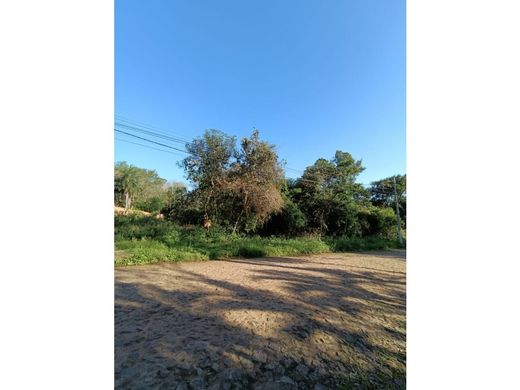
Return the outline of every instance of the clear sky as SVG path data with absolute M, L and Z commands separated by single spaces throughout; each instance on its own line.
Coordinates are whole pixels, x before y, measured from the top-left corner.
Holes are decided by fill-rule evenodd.
M 218 0 L 146 0 L 115 0 L 115 112 L 117 116 L 152 125 L 188 139 L 201 135 L 205 129 L 213 128 L 241 138 L 258 127 L 261 138 L 277 145 L 279 155 L 290 168 L 302 170 L 321 157 L 331 159 L 337 149 L 349 152 L 367 168 L 358 179 L 365 183 L 395 174 L 406 174 L 406 29 L 404 0 Z M 183 172 L 175 163 L 182 157 L 115 140 L 115 160 L 154 170 L 168 180 L 185 181 Z M 117 138 L 148 144 L 143 141 L 118 133 Z M 287 170 L 287 177 L 298 177 L 298 173 Z

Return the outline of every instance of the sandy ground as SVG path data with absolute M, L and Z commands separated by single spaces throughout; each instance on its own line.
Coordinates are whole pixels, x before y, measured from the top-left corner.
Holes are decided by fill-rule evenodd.
M 292 258 L 268 258 L 120 267 L 115 269 L 115 388 L 128 389 L 277 389 L 287 388 L 316 389 L 337 388 L 346 384 L 364 383 L 360 388 L 404 388 L 405 356 L 405 251 L 390 251 L 366 254 L 331 254 Z

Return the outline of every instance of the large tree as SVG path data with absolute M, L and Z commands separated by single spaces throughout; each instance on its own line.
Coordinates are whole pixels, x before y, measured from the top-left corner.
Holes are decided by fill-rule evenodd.
M 274 145 L 259 140 L 259 131 L 255 129 L 251 137 L 242 139 L 241 148 L 231 169 L 227 186 L 233 195 L 239 210 L 234 223 L 233 232 L 240 228 L 248 231 L 253 230 L 265 223 L 271 215 L 278 212 L 283 208 L 284 202 L 280 191 L 284 181 L 284 173 L 282 165 L 279 161 Z
M 207 130 L 204 135 L 187 145 L 187 149 L 190 154 L 179 164 L 185 169 L 187 178 L 194 184 L 194 198 L 198 201 L 205 216 L 220 224 L 232 227 L 233 232 L 245 230 L 250 231 L 261 225 L 274 213 L 282 209 L 283 203 L 280 191 L 284 175 L 282 167 L 278 159 L 274 146 L 260 140 L 258 131 L 254 131 L 251 137 L 242 139 L 240 149 L 235 148 L 236 139 L 216 130 Z
M 368 193 L 361 184 L 356 183 L 357 176 L 364 170 L 361 160 L 355 160 L 348 152 L 337 151 L 332 160 L 319 159 L 311 166 L 307 168 L 301 178 L 297 180 L 297 185 L 301 188 L 301 192 L 297 195 L 296 200 L 306 215 L 311 228 L 317 229 L 321 233 L 329 234 L 358 235 L 362 234 L 362 228 L 360 224 L 359 213 L 369 206 Z
M 185 146 L 190 155 L 183 160 L 178 164 L 185 170 L 187 179 L 191 181 L 195 188 L 194 191 L 197 199 L 201 205 L 205 218 L 210 218 L 218 221 L 220 205 L 225 195 L 225 186 L 232 162 L 232 158 L 236 155 L 236 138 L 217 130 L 212 129 L 206 131 L 202 137 L 194 140 Z

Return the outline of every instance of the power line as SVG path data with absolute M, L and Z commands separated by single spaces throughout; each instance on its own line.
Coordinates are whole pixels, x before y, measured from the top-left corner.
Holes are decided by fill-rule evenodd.
M 115 118 L 121 122 L 126 122 L 127 124 L 150 130 L 152 130 L 158 133 L 162 133 L 163 135 L 170 136 L 174 135 L 180 140 L 186 142 L 191 142 L 188 138 L 183 135 L 177 135 L 172 132 L 169 130 L 141 122 L 133 120 L 120 116 L 116 115 Z
M 117 127 L 123 127 L 124 129 L 138 132 L 150 135 L 155 137 L 164 139 L 185 145 L 187 142 L 182 140 L 182 139 L 170 136 L 140 128 L 141 127 L 132 126 L 121 123 L 116 122 L 115 125 Z
M 175 130 L 172 133 L 171 129 L 167 129 L 159 127 L 142 122 L 134 120 L 129 119 L 121 116 L 115 115 L 116 120 L 119 120 L 120 122 L 124 122 L 131 125 L 136 126 L 147 129 L 152 130 L 165 135 L 174 135 L 178 138 L 189 142 L 189 137 L 185 136 L 181 134 L 176 134 Z
M 157 148 L 147 145 L 134 142 L 130 141 L 115 137 L 116 140 L 124 142 L 131 144 L 138 145 L 146 148 L 155 150 L 170 154 L 178 156 L 182 156 L 183 155 L 173 152 L 172 152 Z
M 154 141 L 150 140 L 146 138 L 135 135 L 121 130 L 115 129 L 113 129 L 117 132 L 119 132 L 136 138 L 149 142 L 165 147 L 182 152 L 187 154 L 191 154 L 190 153 L 184 150 L 176 148 L 172 146 L 164 144 Z

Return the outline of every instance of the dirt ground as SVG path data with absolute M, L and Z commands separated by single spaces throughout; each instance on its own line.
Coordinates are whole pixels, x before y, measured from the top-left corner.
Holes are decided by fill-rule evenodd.
M 122 267 L 115 268 L 115 385 L 121 389 L 262 389 L 405 388 L 406 337 L 405 333 L 406 267 L 404 250 L 361 254 L 332 254 L 287 258 L 264 258 Z

